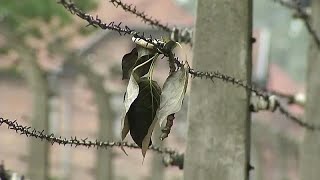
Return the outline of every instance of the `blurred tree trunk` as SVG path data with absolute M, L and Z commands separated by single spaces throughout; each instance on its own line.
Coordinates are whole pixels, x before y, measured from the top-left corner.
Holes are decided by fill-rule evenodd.
M 210 179 L 225 180 L 235 179 L 240 180 L 248 179 L 249 173 L 248 168 L 250 156 L 250 129 L 249 94 L 245 89 L 234 86 L 218 80 L 213 83 L 207 80 L 194 79 L 192 80 L 189 109 L 189 123 L 187 145 L 184 167 L 184 180 L 206 180 Z M 251 60 L 252 10 L 252 0 L 239 0 L 235 1 L 227 0 L 198 0 L 195 35 L 193 67 L 198 70 L 219 71 L 233 76 L 251 83 Z
M 33 102 L 32 109 L 31 127 L 37 130 L 44 130 L 44 132 L 49 132 L 49 124 L 48 120 L 49 116 L 49 95 L 48 84 L 45 75 L 41 69 L 34 56 L 25 50 L 20 53 L 23 54 L 23 59 L 21 60 L 21 64 L 23 68 L 25 77 L 28 84 L 32 93 L 32 104 Z M 48 173 L 49 165 L 48 159 L 49 151 L 49 143 L 45 141 L 39 141 L 38 139 L 30 138 L 29 151 L 28 168 L 29 178 L 33 180 L 47 180 L 49 177 Z
M 306 122 L 320 126 L 320 63 L 320 51 L 313 39 L 311 41 L 309 52 L 307 75 L 307 86 L 306 90 L 307 96 L 307 101 L 305 109 L 305 118 Z M 319 169 L 320 165 L 320 158 L 319 154 L 320 150 L 320 145 L 319 141 L 320 137 L 320 131 L 315 131 L 305 130 L 304 142 L 302 144 L 300 158 L 300 175 L 301 180 L 320 180 L 320 173 Z M 311 19 L 314 29 L 320 37 L 320 0 L 312 0 L 311 4 L 312 8 L 312 14 Z
M 95 101 L 98 109 L 99 123 L 99 130 L 98 139 L 102 141 L 111 141 L 113 138 L 113 123 L 114 113 L 112 110 L 110 103 L 110 95 L 103 86 L 103 77 L 99 75 L 92 70 L 88 64 L 85 64 L 82 60 L 80 63 L 80 58 L 74 61 L 76 65 L 79 70 L 87 79 L 87 81 L 95 97 Z M 96 180 L 112 180 L 114 175 L 113 176 L 112 157 L 112 149 L 106 149 L 100 148 L 97 150 L 96 165 Z
M 44 130 L 45 134 L 49 132 L 49 86 L 44 72 L 39 65 L 37 61 L 36 57 L 34 53 L 24 42 L 23 37 L 13 32 L 12 29 L 8 28 L 5 23 L 0 23 L 0 30 L 3 35 L 9 39 L 8 43 L 10 48 L 18 52 L 19 55 L 21 55 L 20 59 L 20 63 L 23 70 L 24 77 L 29 87 L 32 94 L 32 111 L 31 122 L 30 126 L 37 130 Z M 33 138 L 31 138 L 29 145 L 28 168 L 28 177 L 33 180 L 47 180 L 49 177 L 49 143 Z
M 74 92 L 75 78 L 66 76 L 60 80 L 60 84 L 61 88 L 60 93 L 61 100 L 60 105 L 62 105 L 62 111 L 61 116 L 62 114 L 60 126 L 62 127 L 62 135 L 65 137 L 71 137 L 72 133 L 73 115 L 74 110 L 73 109 L 73 105 L 75 101 L 74 94 Z M 73 167 L 72 166 L 73 154 L 72 149 L 73 151 L 73 147 L 69 146 L 65 146 L 61 151 L 61 161 L 60 168 L 63 172 L 61 180 L 68 180 L 72 179 L 72 171 Z
M 163 156 L 160 154 L 155 154 L 154 152 L 153 156 L 151 168 L 150 177 L 149 179 L 152 180 L 163 180 L 164 178 L 164 165 L 162 161 L 163 161 Z M 159 137 L 160 137 L 161 133 L 161 129 L 159 125 L 158 127 L 155 128 L 153 135 L 153 144 L 159 147 L 162 147 L 164 143 L 164 141 L 161 141 Z

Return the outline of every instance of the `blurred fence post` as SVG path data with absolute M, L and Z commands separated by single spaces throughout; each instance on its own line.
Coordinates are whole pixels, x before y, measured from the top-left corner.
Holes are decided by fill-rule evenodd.
M 244 180 L 249 178 L 250 141 L 250 124 L 249 101 L 249 93 L 245 89 L 230 85 L 218 80 L 213 83 L 209 80 L 193 79 L 191 85 L 189 111 L 189 123 L 187 145 L 184 164 L 184 180 L 206 180 L 210 179 L 225 180 L 235 179 L 240 180 Z M 252 0 L 239 0 L 235 1 L 227 0 L 198 0 L 195 34 L 193 67 L 198 70 L 211 71 L 219 70 L 220 72 L 228 74 L 251 83 L 251 52 L 252 20 Z

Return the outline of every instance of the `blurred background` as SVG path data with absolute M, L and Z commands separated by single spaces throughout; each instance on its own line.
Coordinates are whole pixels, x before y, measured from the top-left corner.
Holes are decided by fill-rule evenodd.
M 8 0 L 0 0 L 0 117 L 15 119 L 21 124 L 30 126 L 60 136 L 116 141 L 120 140 L 120 116 L 123 108 L 122 102 L 127 82 L 121 80 L 121 60 L 124 54 L 129 53 L 134 46 L 129 36 L 120 36 L 116 33 L 88 27 L 83 21 L 72 15 L 53 0 L 30 0 L 26 1 Z M 83 179 L 94 180 L 106 179 L 115 180 L 137 179 L 174 180 L 182 179 L 182 171 L 175 167 L 164 168 L 161 155 L 149 151 L 143 165 L 140 150 L 127 150 L 129 156 L 125 155 L 119 148 L 103 150 L 53 145 L 21 136 L 9 130 L 4 126 L 0 126 L 0 159 L 6 168 L 26 177 L 40 177 L 47 172 L 48 179 L 55 180 Z M 304 92 L 307 51 L 309 40 L 308 34 L 301 20 L 292 17 L 293 12 L 270 0 L 254 0 L 254 36 L 257 40 L 254 44 L 252 78 L 256 86 L 289 94 Z M 298 146 L 302 137 L 302 129 L 289 121 L 281 114 L 264 112 L 252 115 L 252 138 L 251 163 L 255 168 L 251 173 L 252 179 L 263 180 L 298 180 Z M 124 0 L 123 2 L 136 5 L 138 9 L 172 27 L 190 27 L 194 26 L 196 4 L 196 0 Z M 168 37 L 169 35 L 143 24 L 140 20 L 105 1 L 91 0 L 74 0 L 77 5 L 91 14 L 97 14 L 106 22 L 122 22 L 137 31 L 150 34 L 154 37 Z M 155 132 L 154 144 L 169 147 L 184 153 L 187 133 L 187 113 L 188 97 L 186 97 L 182 110 L 177 114 L 171 134 L 162 144 L 157 140 L 160 132 Z M 158 60 L 155 77 L 162 85 L 169 71 L 165 60 Z M 182 48 L 177 48 L 176 54 L 183 60 L 187 60 L 192 64 L 192 54 L 190 46 L 182 44 Z M 303 115 L 303 108 L 293 105 L 288 108 L 296 115 Z M 303 4 L 307 9 L 309 2 L 305 0 Z M 128 141 L 133 141 L 127 136 Z

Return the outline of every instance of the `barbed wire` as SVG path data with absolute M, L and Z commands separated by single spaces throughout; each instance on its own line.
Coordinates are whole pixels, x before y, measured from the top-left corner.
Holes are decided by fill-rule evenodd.
M 134 30 L 125 25 L 123 28 L 122 23 L 123 22 L 121 22 L 117 24 L 113 21 L 112 20 L 109 24 L 102 22 L 102 20 L 96 15 L 95 17 L 91 15 L 84 12 L 77 7 L 76 6 L 71 0 L 67 1 L 68 0 L 60 0 L 56 3 L 62 4 L 61 5 L 72 14 L 76 15 L 82 19 L 88 22 L 88 26 L 99 27 L 104 30 L 111 30 L 119 33 L 120 36 L 125 35 L 132 35 L 137 39 L 141 39 L 154 46 L 159 49 L 164 49 L 164 44 L 160 43 L 158 39 L 153 39 L 151 35 L 147 38 L 144 33 L 141 33 Z
M 172 31 L 172 29 L 167 25 L 161 24 L 159 20 L 155 19 L 150 16 L 148 16 L 145 12 L 137 10 L 136 6 L 135 6 L 131 4 L 127 4 L 123 2 L 120 0 L 109 0 L 116 8 L 120 7 L 126 12 L 128 12 L 136 16 L 137 17 L 139 17 L 142 21 L 143 22 L 150 25 L 171 33 Z
M 121 147 L 121 146 L 133 149 L 139 149 L 141 148 L 137 145 L 133 143 L 123 142 L 101 141 L 97 140 L 93 141 L 87 139 L 89 138 L 84 138 L 80 139 L 75 136 L 68 139 L 63 137 L 57 137 L 53 134 L 45 134 L 44 130 L 40 131 L 35 129 L 33 129 L 29 126 L 23 126 L 19 124 L 18 124 L 16 120 L 12 121 L 11 120 L 0 117 L 0 127 L 4 124 L 8 125 L 8 129 L 13 130 L 20 135 L 24 135 L 28 137 L 33 137 L 42 140 L 44 140 L 52 144 L 66 145 L 75 146 L 73 147 L 82 146 L 89 148 L 106 148 Z M 171 155 L 180 154 L 174 150 L 172 150 L 168 148 L 162 148 L 152 145 L 149 147 L 149 151 L 150 150 L 158 153 Z
M 193 79 L 195 77 L 203 79 L 203 78 L 207 79 L 211 79 L 209 80 L 213 81 L 213 79 L 219 79 L 225 82 L 240 86 L 252 92 L 253 92 L 259 96 L 263 97 L 267 100 L 268 96 L 265 92 L 261 91 L 253 86 L 249 85 L 251 84 L 246 83 L 242 80 L 236 79 L 236 78 L 222 73 L 218 71 L 210 72 L 206 72 L 200 71 L 190 68 L 189 69 L 189 73 Z M 179 61 L 178 57 L 175 57 L 175 62 L 178 67 L 180 67 L 184 65 Z
M 128 12 L 140 18 L 143 22 L 152 26 L 152 27 L 156 27 L 160 29 L 170 33 L 170 36 L 171 40 L 178 42 L 185 43 L 192 45 L 193 31 L 193 29 L 189 28 L 176 28 L 178 27 L 170 28 L 167 23 L 166 25 L 159 22 L 161 21 L 158 20 L 153 18 L 142 11 L 138 11 L 136 6 L 135 6 L 131 4 L 127 4 L 123 2 L 120 0 L 109 0 L 109 2 L 113 4 L 116 8 L 120 7 L 126 12 Z
M 269 89 L 265 89 L 266 92 L 270 95 L 276 95 L 276 96 L 286 100 L 286 103 L 289 105 L 294 105 L 292 104 L 299 105 L 300 107 L 304 107 L 306 102 L 306 94 L 301 92 L 293 94 L 285 93 L 278 91 Z
M 268 92 L 262 91 L 247 83 L 234 77 L 218 72 L 220 71 L 210 72 L 204 72 L 195 70 L 191 68 L 189 68 L 189 74 L 194 78 L 209 79 L 213 82 L 213 79 L 219 79 L 225 82 L 229 83 L 233 85 L 237 85 L 246 89 L 253 93 L 257 96 L 261 97 L 264 105 L 263 106 L 258 108 L 254 107 L 250 107 L 251 112 L 257 112 L 260 110 L 267 110 L 273 112 L 278 109 L 280 113 L 284 115 L 290 120 L 304 128 L 311 130 L 320 130 L 320 126 L 318 126 L 305 122 L 301 119 L 297 117 L 287 110 L 284 105 L 282 105 L 278 98 L 274 95 L 272 94 L 268 94 Z M 182 64 L 176 56 L 175 58 L 175 62 L 178 67 L 179 67 L 183 66 L 183 62 Z
M 318 131 L 320 130 L 320 126 L 318 126 L 311 124 L 308 123 L 303 121 L 299 118 L 293 115 L 282 105 L 280 103 L 277 109 L 288 118 L 297 124 L 301 126 L 306 128 L 307 129 L 314 131 L 316 130 Z
M 315 29 L 313 27 L 310 21 L 311 17 L 309 15 L 304 9 L 301 5 L 301 3 L 297 0 L 292 0 L 288 1 L 282 0 L 272 0 L 277 3 L 278 3 L 283 6 L 293 10 L 296 12 L 295 17 L 302 19 L 307 29 L 307 30 L 315 42 L 318 48 L 320 49 L 320 38 L 317 33 Z
M 141 37 L 138 32 L 136 32 L 128 27 L 122 28 L 120 27 L 121 23 L 116 25 L 112 22 L 108 24 L 102 22 L 98 17 L 94 18 L 91 15 L 84 13 L 71 2 L 67 2 L 64 0 L 60 0 L 60 3 L 73 14 L 75 14 L 89 23 L 89 25 L 98 26 L 103 29 L 108 29 L 119 32 L 121 36 L 123 32 L 124 35 L 129 34 L 133 34 L 136 40 L 142 40 L 146 41 L 148 47 L 148 43 L 153 45 L 157 50 L 165 56 L 169 56 L 171 53 L 165 48 L 164 43 L 157 39 L 152 39 L 152 37 L 148 38 L 144 38 L 144 33 Z M 193 77 L 210 79 L 212 82 L 214 78 L 215 79 L 219 79 L 225 82 L 240 86 L 254 93 L 258 96 L 263 97 L 264 100 L 267 101 L 269 100 L 271 95 L 266 91 L 262 91 L 247 83 L 234 77 L 218 72 L 220 71 L 208 72 L 204 72 L 195 70 L 191 68 L 189 70 L 189 74 Z M 280 106 L 280 103 L 277 103 L 279 107 L 280 112 L 285 115 L 290 119 L 302 126 L 312 130 L 319 129 L 313 125 L 308 124 L 286 111 L 284 107 Z M 118 0 L 109 0 L 119 6 L 132 13 L 140 13 L 133 7 L 125 4 Z M 178 67 L 182 65 L 177 57 L 175 57 L 175 62 Z M 291 8 L 298 7 L 299 12 L 304 12 L 301 7 L 297 5 Z M 286 2 L 282 0 L 273 0 L 278 1 L 287 6 L 290 4 L 285 4 Z M 319 43 L 320 46 L 320 40 Z
M 70 0 L 69 1 L 65 0 L 59 0 L 58 3 L 64 5 L 62 6 L 72 14 L 76 15 L 82 19 L 88 22 L 88 26 L 99 27 L 104 30 L 110 30 L 115 31 L 119 33 L 119 35 L 133 35 L 135 38 L 142 39 L 160 49 L 164 49 L 164 44 L 160 43 L 158 39 L 153 39 L 151 35 L 147 38 L 144 33 L 138 32 L 132 29 L 127 26 L 122 27 L 122 22 L 116 24 L 113 20 L 109 24 L 105 23 L 96 15 L 95 17 L 89 14 L 84 12 L 80 9 Z M 147 22 L 151 25 L 166 29 L 166 31 L 171 33 L 170 37 L 172 40 L 184 43 L 192 44 L 193 30 L 186 28 L 176 28 L 170 29 L 167 26 L 163 25 L 157 20 L 149 18 L 145 13 L 137 11 L 135 6 L 125 4 L 118 0 L 110 0 L 115 6 L 119 6 L 128 12 L 135 12 L 138 17 L 144 17 L 146 22 Z

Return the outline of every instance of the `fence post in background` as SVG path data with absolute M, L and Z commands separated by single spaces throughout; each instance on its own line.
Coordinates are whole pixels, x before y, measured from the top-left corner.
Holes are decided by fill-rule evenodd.
M 49 121 L 48 123 L 49 115 L 49 95 L 48 84 L 44 74 L 40 68 L 39 65 L 32 55 L 26 51 L 22 50 L 23 55 L 24 53 L 24 58 L 21 62 L 24 69 L 24 73 L 28 84 L 32 93 L 32 104 L 32 113 L 31 126 L 37 130 L 44 130 L 44 132 L 49 132 Z M 41 141 L 31 137 L 29 145 L 28 168 L 28 177 L 33 180 L 47 180 L 49 177 L 48 173 L 49 163 L 48 161 L 49 147 L 50 144 L 45 141 Z
M 218 80 L 213 83 L 209 80 L 192 79 L 189 109 L 189 122 L 186 154 L 184 165 L 184 180 L 206 180 L 210 179 L 225 180 L 235 179 L 240 180 L 248 179 L 250 152 L 250 130 L 249 93 L 245 89 L 230 85 Z M 219 71 L 233 76 L 251 83 L 251 46 L 252 24 L 252 0 L 198 0 L 195 35 L 193 67 L 198 70 Z
M 320 126 L 320 113 L 319 109 L 320 103 L 320 50 L 314 40 L 310 39 L 311 42 L 309 51 L 307 75 L 307 88 L 306 86 L 307 101 L 305 109 L 305 118 L 306 122 Z M 319 141 L 320 137 L 320 131 L 315 131 L 305 130 L 304 140 L 303 141 L 300 154 L 300 180 L 318 180 L 320 177 L 320 173 L 319 169 L 320 165 L 320 158 L 319 154 L 320 150 L 320 145 Z M 314 29 L 319 36 L 320 34 L 320 0 L 312 0 L 311 3 L 312 8 L 312 12 L 311 19 Z

